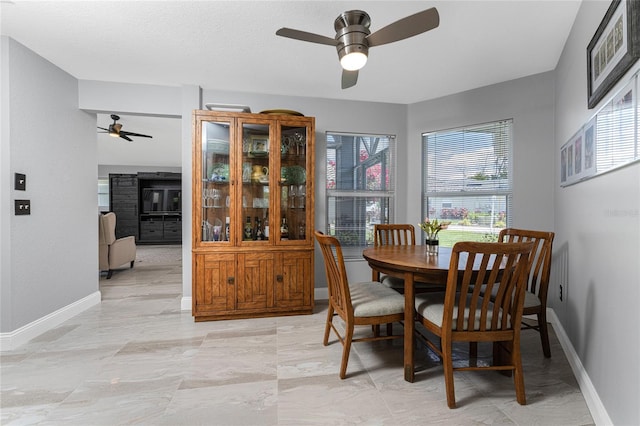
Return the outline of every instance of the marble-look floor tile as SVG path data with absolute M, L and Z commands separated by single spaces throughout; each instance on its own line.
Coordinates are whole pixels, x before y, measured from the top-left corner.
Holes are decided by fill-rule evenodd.
M 0 353 L 0 424 L 5 425 L 131 425 L 422 425 L 427 424 L 586 425 L 594 422 L 556 336 L 551 329 L 552 359 L 543 358 L 538 333 L 523 330 L 522 347 L 527 405 L 521 407 L 515 400 L 514 380 L 494 372 L 454 372 L 457 410 L 447 409 L 441 361 L 418 340 L 415 353 L 416 381 L 410 384 L 403 379 L 403 340 L 353 343 L 345 380 L 338 378 L 343 348 L 332 330 L 328 346 L 322 345 L 328 301 L 317 301 L 312 315 L 202 322 L 195 323 L 190 312 L 181 312 L 182 283 L 180 246 L 139 246 L 135 267 L 118 269 L 110 280 L 100 277 L 101 304 L 85 311 L 13 351 Z M 468 346 L 456 345 L 456 363 L 467 363 Z M 480 347 L 479 363 L 491 362 L 491 349 Z M 356 335 L 370 335 L 371 327 L 357 327 Z M 336 328 L 343 330 L 342 321 L 335 317 Z M 397 323 L 393 332 L 402 333 L 404 328 Z

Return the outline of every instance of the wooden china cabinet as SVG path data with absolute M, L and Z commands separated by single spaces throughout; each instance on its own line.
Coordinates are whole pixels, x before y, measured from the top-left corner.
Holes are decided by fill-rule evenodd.
M 314 271 L 314 204 L 315 118 L 287 113 L 255 114 L 196 110 L 193 114 L 193 246 L 192 313 L 196 321 L 302 314 L 309 314 L 313 312 Z

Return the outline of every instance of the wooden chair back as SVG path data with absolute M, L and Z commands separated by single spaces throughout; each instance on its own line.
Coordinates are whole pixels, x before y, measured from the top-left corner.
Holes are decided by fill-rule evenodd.
M 546 311 L 552 253 L 552 247 L 554 236 L 552 232 L 506 228 L 499 233 L 499 242 L 533 242 L 534 246 L 529 261 L 527 283 L 523 315 L 537 315 L 537 322 L 526 321 L 522 325 L 522 329 L 533 329 L 539 332 L 544 356 L 548 358 L 551 356 Z
M 374 246 L 393 245 L 416 245 L 415 234 L 415 229 L 413 225 L 409 224 L 376 224 L 374 227 Z
M 334 237 L 326 235 L 319 231 L 315 231 L 315 236 L 318 242 L 323 255 L 327 281 L 329 299 L 337 312 L 342 318 L 353 318 L 353 312 L 348 284 L 348 280 L 341 246 L 338 240 Z
M 518 229 L 512 228 L 504 228 L 499 234 L 498 242 L 533 242 L 534 246 L 529 261 L 527 287 L 527 291 L 537 295 L 540 300 L 542 306 L 546 308 L 546 303 L 549 283 L 553 241 L 555 233 L 551 232 Z
M 479 341 L 509 340 L 506 336 L 519 332 L 524 300 L 527 269 L 529 261 L 529 256 L 534 244 L 530 242 L 516 243 L 498 243 L 458 242 L 453 246 L 445 298 L 442 327 L 445 333 L 455 332 L 457 336 L 454 340 Z M 476 273 L 473 269 L 474 263 L 479 256 L 481 265 Z M 482 297 L 484 287 L 485 294 L 495 293 L 495 298 Z

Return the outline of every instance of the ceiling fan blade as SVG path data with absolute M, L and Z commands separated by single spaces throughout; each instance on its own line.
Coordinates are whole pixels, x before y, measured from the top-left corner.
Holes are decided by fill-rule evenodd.
M 123 134 L 125 132 L 121 132 L 119 135 L 119 137 L 131 142 L 133 141 L 132 139 L 127 136 Z
M 343 70 L 342 77 L 342 89 L 346 89 L 355 86 L 357 82 L 358 76 L 358 70 L 353 71 Z
M 289 38 L 315 43 L 328 45 L 335 46 L 339 43 L 333 38 L 320 35 L 299 30 L 292 29 L 288 28 L 282 28 L 276 31 L 276 35 Z
M 109 130 L 110 129 L 100 127 L 96 127 L 99 129 L 106 131 L 108 134 Z M 98 132 L 101 133 L 103 132 Z
M 439 26 L 439 15 L 436 8 L 431 8 L 401 19 L 390 24 L 371 34 L 367 38 L 370 47 L 382 45 L 401 40 L 423 33 Z
M 120 131 L 119 133 L 120 135 L 140 137 L 152 138 L 152 136 L 137 133 L 125 131 Z

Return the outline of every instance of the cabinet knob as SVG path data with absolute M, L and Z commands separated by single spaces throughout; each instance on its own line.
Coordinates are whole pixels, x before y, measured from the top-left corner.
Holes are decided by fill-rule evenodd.
M 277 275 L 276 278 L 277 281 L 279 282 L 283 282 L 283 275 Z
M 228 277 L 227 281 L 229 285 L 234 285 L 235 281 L 235 278 L 233 277 Z

